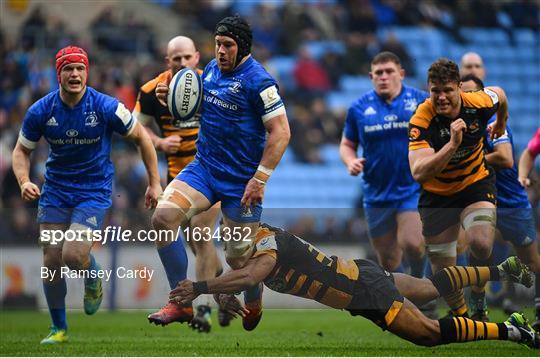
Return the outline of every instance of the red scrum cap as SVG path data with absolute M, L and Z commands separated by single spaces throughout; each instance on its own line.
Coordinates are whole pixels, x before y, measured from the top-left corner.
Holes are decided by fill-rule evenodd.
M 87 52 L 83 49 L 79 47 L 73 46 L 68 46 L 58 51 L 55 57 L 56 61 L 57 78 L 60 83 L 60 73 L 63 67 L 68 64 L 75 63 L 83 63 L 86 67 L 86 71 L 88 76 L 89 62 Z

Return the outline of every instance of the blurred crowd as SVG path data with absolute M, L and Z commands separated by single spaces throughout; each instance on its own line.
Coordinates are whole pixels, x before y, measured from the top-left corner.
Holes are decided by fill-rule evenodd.
M 280 78 L 280 72 L 273 73 L 278 79 L 287 108 L 292 132 L 291 147 L 297 160 L 306 163 L 323 163 L 318 149 L 322 144 L 339 143 L 345 116 L 344 110 L 330 110 L 325 99 L 327 92 L 338 89 L 341 78 L 346 75 L 367 75 L 371 58 L 381 50 L 390 50 L 399 55 L 409 76 L 415 76 L 415 66 L 404 45 L 393 35 L 380 37 L 377 31 L 393 25 L 435 27 L 448 32 L 458 42 L 467 42 L 457 29 L 464 27 L 499 27 L 511 32 L 512 27 L 519 26 L 539 30 L 538 3 L 533 0 L 506 1 L 474 0 L 469 1 L 413 0 L 275 1 L 270 2 L 232 1 L 217 1 L 149 0 L 156 5 L 172 9 L 183 21 L 185 34 L 194 39 L 201 53 L 201 68 L 213 58 L 213 30 L 217 21 L 227 15 L 238 13 L 247 17 L 253 28 L 254 38 L 253 55 L 272 72 L 271 59 L 278 57 L 293 58 L 292 78 Z M 0 237 L 26 237 L 32 241 L 36 236 L 32 213 L 20 199 L 18 186 L 11 170 L 11 155 L 25 111 L 35 101 L 58 86 L 53 60 L 55 51 L 69 44 L 77 44 L 88 50 L 90 57 L 89 85 L 120 99 L 130 110 L 134 107 L 138 88 L 163 70 L 165 49 L 159 47 L 154 23 L 146 23 L 138 19 L 133 12 L 120 11 L 111 4 L 87 25 L 89 37 L 82 37 L 42 6 L 35 6 L 21 25 L 15 38 L 6 35 L 5 29 L 0 29 L 0 209 L 9 208 L 8 215 L 2 215 L 0 221 Z M 113 149 L 116 175 L 114 208 L 141 208 L 145 183 L 144 170 L 134 147 L 117 137 Z M 40 185 L 43 180 L 44 165 L 49 147 L 42 141 L 33 155 L 32 178 Z M 320 57 L 315 56 L 303 45 L 322 40 L 339 42 L 343 47 L 327 51 Z M 339 236 L 349 236 L 366 228 L 353 220 Z M 320 235 L 338 229 L 330 220 Z M 126 217 L 112 218 L 119 223 Z

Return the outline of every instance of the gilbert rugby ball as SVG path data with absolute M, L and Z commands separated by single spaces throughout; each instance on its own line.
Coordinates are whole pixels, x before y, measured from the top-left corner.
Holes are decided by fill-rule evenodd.
M 202 81 L 197 71 L 189 68 L 185 68 L 174 75 L 169 85 L 169 90 L 167 98 L 168 109 L 175 119 L 182 121 L 190 120 L 195 114 L 199 108 L 203 96 L 202 89 Z

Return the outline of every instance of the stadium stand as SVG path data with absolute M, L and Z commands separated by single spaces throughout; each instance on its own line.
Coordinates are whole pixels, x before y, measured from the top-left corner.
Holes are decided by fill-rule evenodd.
M 127 103 L 131 103 L 138 87 L 161 70 L 163 55 L 161 46 L 167 39 L 164 34 L 183 32 L 194 36 L 202 54 L 202 64 L 212 58 L 211 24 L 224 13 L 236 12 L 248 16 L 252 24 L 259 25 L 261 11 L 272 16 L 265 18 L 275 31 L 273 40 L 280 44 L 275 50 L 260 46 L 256 32 L 254 56 L 266 63 L 268 69 L 278 77 L 291 123 L 297 121 L 298 107 L 305 108 L 314 119 L 308 124 L 322 134 L 316 163 L 309 163 L 294 150 L 300 148 L 292 143 L 267 189 L 265 201 L 267 208 L 347 208 L 339 211 L 340 219 L 345 220 L 353 216 L 360 196 L 360 178 L 349 177 L 339 160 L 336 137 L 311 109 L 313 98 L 300 95 L 293 75 L 299 47 L 304 46 L 314 60 L 322 62 L 326 54 L 334 54 L 342 61 L 351 42 L 367 57 L 358 59 L 358 69 L 368 68 L 370 57 L 377 53 L 390 34 L 394 34 L 411 59 L 416 75 L 406 79 L 406 84 L 425 87 L 426 71 L 432 61 L 443 55 L 457 61 L 466 51 L 476 51 L 484 57 L 487 70 L 487 83 L 499 85 L 505 89 L 509 97 L 511 121 L 518 153 L 524 148 L 531 134 L 540 122 L 540 39 L 538 20 L 531 22 L 521 1 L 510 2 L 485 10 L 494 12 L 478 19 L 469 15 L 468 2 L 457 1 L 442 9 L 435 1 L 405 1 L 399 6 L 382 0 L 362 1 L 273 1 L 269 4 L 264 2 L 231 1 L 224 4 L 208 2 L 193 3 L 188 10 L 183 1 L 154 0 L 141 2 L 140 9 L 135 2 L 116 2 L 109 13 L 101 12 L 77 25 L 78 33 L 62 13 L 49 13 L 46 1 L 29 1 L 25 9 L 10 9 L 11 2 L 2 2 L 2 12 L 16 12 L 19 22 L 15 24 L 12 19 L 0 28 L 2 85 L 0 89 L 0 145 L 2 152 L 0 159 L 1 207 L 8 208 L 24 206 L 18 198 L 18 188 L 10 172 L 10 155 L 24 112 L 32 102 L 56 86 L 51 53 L 68 42 L 81 43 L 87 46 L 92 57 L 91 85 L 102 91 L 121 97 Z M 325 109 L 336 126 L 341 126 L 348 106 L 362 93 L 372 89 L 367 73 L 348 73 L 343 70 L 334 73 L 338 78 L 335 88 L 314 98 L 324 98 Z M 131 146 L 115 145 L 117 174 L 116 191 L 127 194 L 127 207 L 141 207 L 139 165 Z M 37 179 L 42 175 L 46 146 L 40 146 L 35 156 L 33 174 Z M 167 13 L 168 22 L 151 21 L 148 16 L 142 16 L 149 7 L 156 7 L 151 14 Z M 495 18 L 504 13 L 514 26 L 511 30 L 494 20 L 490 22 L 483 18 Z M 447 17 L 438 20 L 425 11 L 427 6 L 434 6 Z M 364 9 L 362 25 L 357 23 L 354 9 L 361 5 Z M 296 216 L 288 209 L 281 222 L 291 222 Z M 292 142 L 303 141 L 305 133 L 293 133 Z M 106 22 L 114 22 L 115 31 L 102 31 Z M 286 29 L 279 25 L 279 20 L 287 23 Z M 299 20 L 291 23 L 287 22 L 292 17 Z M 28 243 L 34 243 L 28 233 Z M 168 27 L 163 23 L 176 23 Z

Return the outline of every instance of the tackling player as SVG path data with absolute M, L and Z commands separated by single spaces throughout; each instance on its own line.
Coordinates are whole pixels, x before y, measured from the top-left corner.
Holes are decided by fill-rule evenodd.
M 363 172 L 364 208 L 372 244 L 377 254 L 379 263 L 388 271 L 403 272 L 402 261 L 403 250 L 407 254 L 411 267 L 411 274 L 416 277 L 423 277 L 425 264 L 424 245 L 421 234 L 421 223 L 417 208 L 420 187 L 411 176 L 407 155 L 407 133 L 408 123 L 418 104 L 422 103 L 428 97 L 427 93 L 401 84 L 405 74 L 398 57 L 390 52 L 381 52 L 372 59 L 370 77 L 375 89 L 360 97 L 349 109 L 340 146 L 341 159 L 345 164 L 350 175 L 356 176 Z M 358 158 L 357 153 L 359 144 L 363 150 L 363 157 Z
M 56 69 L 60 88 L 50 93 L 33 104 L 26 113 L 13 155 L 13 170 L 20 186 L 22 198 L 28 202 L 39 198 L 38 219 L 41 234 L 51 230 L 72 230 L 85 237 L 85 241 L 68 241 L 54 245 L 40 239 L 43 248 L 43 266 L 57 273 L 52 280 L 44 279 L 43 286 L 52 321 L 51 333 L 40 342 L 46 344 L 66 342 L 68 338 L 65 303 L 66 281 L 60 274 L 60 269 L 64 264 L 75 270 L 88 270 L 89 277 L 85 279 L 84 309 L 86 314 L 94 314 L 102 302 L 102 281 L 94 273 L 101 269 L 90 252 L 94 240 L 87 236 L 87 229 L 96 230 L 101 228 L 106 210 L 112 205 L 111 196 L 114 170 L 110 158 L 112 133 L 116 132 L 133 141 L 139 148 L 150 181 L 145 194 L 145 207 L 155 207 L 162 191 L 157 166 L 157 156 L 150 139 L 143 127 L 136 121 L 122 103 L 87 86 L 89 59 L 86 51 L 79 47 L 67 46 L 56 53 Z M 29 180 L 30 155 L 42 136 L 50 145 L 49 157 L 46 163 L 45 182 L 41 189 Z
M 192 39 L 182 36 L 177 36 L 168 42 L 166 58 L 168 69 L 141 87 L 133 114 L 139 122 L 146 126 L 148 132 L 156 149 L 162 151 L 166 154 L 168 165 L 168 182 L 171 182 L 180 171 L 195 158 L 196 149 L 195 144 L 198 135 L 200 114 L 196 114 L 191 121 L 175 121 L 169 112 L 168 108 L 159 102 L 155 95 L 155 90 L 158 83 L 168 81 L 179 71 L 186 67 L 196 69 L 199 62 L 200 55 Z M 158 311 L 148 316 L 150 322 L 165 325 L 175 321 L 182 322 L 191 322 L 191 327 L 200 331 L 209 332 L 211 325 L 210 317 L 211 309 L 208 303 L 197 306 L 197 313 L 194 319 L 192 306 L 184 307 L 180 306 L 175 302 L 170 302 Z M 158 253 L 164 266 L 171 289 L 175 287 L 178 281 L 185 279 L 188 265 L 186 252 L 181 240 L 169 241 L 156 241 Z M 189 244 L 196 257 L 196 276 L 199 281 L 214 277 L 222 272 L 222 266 L 212 240 L 188 240 Z M 205 228 L 213 230 L 216 225 L 219 203 L 216 208 L 194 216 L 190 221 L 189 225 L 191 232 Z M 219 310 L 218 315 L 220 325 L 224 326 L 228 325 L 229 315 Z M 150 127 L 154 122 L 158 124 L 162 137 L 157 136 Z
M 192 216 L 220 201 L 225 225 L 222 239 L 224 243 L 226 259 L 231 267 L 242 267 L 248 259 L 262 211 L 262 203 L 265 185 L 279 162 L 289 142 L 290 131 L 284 105 L 279 94 L 277 83 L 251 55 L 252 32 L 248 22 L 237 16 L 224 18 L 215 27 L 215 58 L 206 67 L 202 75 L 204 97 L 202 101 L 202 113 L 196 157 L 167 187 L 151 221 L 155 229 L 176 230 L 180 224 L 183 229 Z M 251 313 L 243 319 L 244 327 L 254 329 L 262 314 L 262 285 L 248 290 L 244 296 Z M 165 102 L 168 86 L 164 83 L 159 83 L 155 93 L 161 101 Z
M 314 300 L 336 309 L 346 309 L 352 316 L 360 315 L 371 320 L 382 328 L 418 345 L 431 346 L 456 342 L 467 342 L 481 340 L 508 340 L 538 347 L 538 337 L 521 313 L 513 313 L 505 323 L 486 323 L 461 317 L 432 320 L 423 315 L 417 306 L 464 287 L 493 280 L 509 279 L 529 287 L 532 283 L 532 277 L 526 266 L 513 256 L 498 266 L 484 267 L 471 267 L 453 266 L 440 271 L 431 279 L 421 279 L 399 273 L 389 273 L 370 260 L 347 260 L 334 256 L 328 256 L 309 243 L 285 231 L 263 224 L 257 231 L 255 248 L 249 250 L 251 258 L 244 268 L 228 272 L 217 278 L 201 282 L 182 281 L 170 294 L 170 298 L 186 303 L 205 293 L 232 294 L 262 282 L 272 290 Z M 248 310 L 240 306 L 234 297 L 219 295 L 218 301 L 240 315 L 248 314 Z
M 517 167 L 514 160 L 513 152 L 513 136 L 510 128 L 507 124 L 505 134 L 494 140 L 486 135 L 486 161 L 496 169 L 497 204 L 497 228 L 502 238 L 511 242 L 519 258 L 532 269 L 536 276 L 536 320 L 532 325 L 536 328 L 540 323 L 540 319 L 538 303 L 540 299 L 540 259 L 536 237 L 536 232 L 532 208 L 525 190 L 520 184 L 518 180 Z M 485 87 L 480 79 L 472 75 L 461 77 L 461 87 L 463 91 L 480 91 Z M 496 118 L 492 118 L 489 123 L 493 122 Z
M 471 93 L 464 93 L 460 88 L 460 78 L 458 66 L 453 62 L 446 59 L 439 59 L 432 64 L 428 72 L 429 99 L 418 107 L 417 111 L 411 119 L 409 129 L 409 160 L 413 177 L 422 185 L 419 206 L 423 227 L 422 232 L 425 238 L 434 273 L 445 267 L 455 265 L 457 238 L 462 225 L 473 255 L 479 259 L 486 260 L 490 256 L 494 239 L 496 214 L 495 210 L 496 194 L 494 176 L 485 162 L 483 137 L 487 127 L 492 138 L 498 138 L 504 134 L 508 114 L 506 97 L 501 88 L 487 87 L 482 91 Z M 455 315 L 464 315 L 468 311 L 461 290 L 445 298 Z M 497 112 L 497 120 L 488 127 L 488 120 Z

